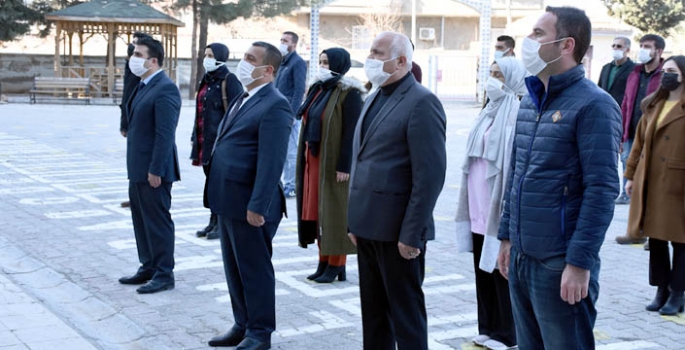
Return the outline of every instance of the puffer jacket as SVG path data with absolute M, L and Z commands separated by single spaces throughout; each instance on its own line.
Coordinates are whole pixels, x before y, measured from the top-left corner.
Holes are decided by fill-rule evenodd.
M 619 193 L 619 181 L 616 169 L 621 135 L 621 115 L 618 106 L 611 96 L 584 77 L 583 66 L 578 66 L 564 73 L 550 77 L 548 93 L 538 77 L 528 77 L 526 83 L 530 95 L 523 98 L 518 115 L 510 172 L 498 238 L 510 241 L 514 249 L 523 254 L 539 260 L 563 256 L 568 264 L 589 270 L 599 263 L 599 251 L 607 229 L 613 217 L 614 201 Z

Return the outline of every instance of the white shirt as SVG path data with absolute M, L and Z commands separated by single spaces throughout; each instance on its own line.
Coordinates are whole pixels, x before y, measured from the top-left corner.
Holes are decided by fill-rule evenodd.
M 259 90 L 260 90 L 268 84 L 270 83 L 269 81 L 269 83 L 265 83 L 258 86 L 249 91 L 248 92 L 249 95 L 243 100 L 242 105 L 245 105 L 246 102 L 259 92 Z
M 160 69 L 153 73 L 145 79 L 141 81 L 146 85 L 147 85 L 153 77 L 162 72 L 163 71 L 160 67 Z
M 247 92 L 248 94 L 248 96 L 244 98 L 239 108 L 245 105 L 248 100 L 258 93 L 259 89 L 260 90 L 269 83 L 264 83 L 252 89 L 251 91 Z M 231 108 L 231 113 L 235 107 L 236 109 L 237 104 Z

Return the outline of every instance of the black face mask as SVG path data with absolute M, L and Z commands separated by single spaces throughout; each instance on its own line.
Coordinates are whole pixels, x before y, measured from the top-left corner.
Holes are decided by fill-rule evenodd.
M 681 84 L 682 83 L 678 81 L 678 74 L 676 73 L 663 73 L 662 77 L 661 78 L 661 86 L 665 89 L 669 91 L 673 91 L 677 89 Z

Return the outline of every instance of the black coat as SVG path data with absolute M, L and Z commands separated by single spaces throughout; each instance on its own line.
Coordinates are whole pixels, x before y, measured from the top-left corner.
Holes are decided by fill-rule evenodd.
M 601 88 L 607 92 L 612 96 L 619 106 L 621 106 L 625 92 L 627 79 L 636 64 L 628 58 L 626 62 L 621 66 L 616 74 L 613 85 L 610 87 L 608 86 L 609 76 L 612 67 L 613 61 L 603 66 L 598 84 L 600 88 Z
M 199 85 L 198 92 L 206 85 L 208 86 L 207 91 L 202 101 L 202 111 L 198 112 L 196 107 L 196 114 L 194 126 L 191 138 L 192 144 L 192 148 L 190 158 L 198 161 L 200 149 L 202 149 L 202 158 L 200 162 L 203 166 L 208 164 L 213 146 L 216 139 L 218 126 L 225 114 L 221 90 L 222 82 L 226 79 L 225 89 L 226 88 L 227 105 L 234 99 L 243 93 L 244 89 L 235 75 L 230 73 L 226 67 L 221 67 L 213 72 L 205 75 Z M 198 141 L 197 130 L 197 123 L 201 117 L 203 121 L 203 141 L 201 145 Z M 197 106 L 201 102 L 196 100 Z

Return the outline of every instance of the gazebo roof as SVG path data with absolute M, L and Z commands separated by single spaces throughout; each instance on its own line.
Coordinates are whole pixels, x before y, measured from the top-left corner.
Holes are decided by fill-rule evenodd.
M 112 23 L 133 23 L 156 24 L 168 24 L 183 28 L 184 23 L 168 15 L 142 3 L 136 0 L 92 0 L 92 1 L 69 7 L 46 14 L 45 18 L 52 21 L 72 21 L 89 22 Z

